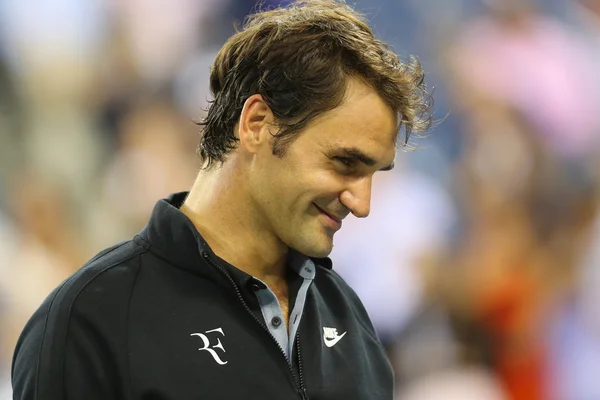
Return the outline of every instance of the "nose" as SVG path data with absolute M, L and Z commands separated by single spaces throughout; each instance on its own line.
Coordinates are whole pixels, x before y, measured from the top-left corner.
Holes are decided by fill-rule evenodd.
M 359 218 L 364 218 L 368 216 L 370 212 L 370 207 L 372 183 L 372 178 L 370 177 L 363 177 L 356 181 L 349 187 L 341 193 L 340 198 L 341 203 L 354 215 Z

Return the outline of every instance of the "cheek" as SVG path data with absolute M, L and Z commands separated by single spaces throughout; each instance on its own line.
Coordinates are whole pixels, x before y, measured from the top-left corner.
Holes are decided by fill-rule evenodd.
M 284 179 L 281 175 L 276 182 L 272 182 L 271 194 L 277 203 L 274 207 L 279 210 L 280 214 L 293 214 L 299 216 L 311 210 L 313 202 L 328 203 L 334 198 L 338 196 L 337 186 L 339 186 L 329 173 L 321 171 L 318 172 L 314 171 L 310 172 L 304 171 L 306 173 L 298 173 Z
M 269 178 L 263 181 L 263 186 L 271 198 L 278 204 L 272 205 L 283 213 L 288 213 L 292 210 L 299 212 L 305 212 L 315 200 L 321 201 L 326 200 L 330 201 L 339 196 L 345 184 L 345 178 L 331 169 L 327 169 L 322 166 L 316 166 L 308 159 L 294 158 L 290 153 L 287 158 L 278 160 L 271 165 L 268 172 Z
M 327 171 L 321 171 L 315 174 L 312 178 L 309 186 L 311 190 L 312 197 L 326 198 L 330 199 L 333 198 L 337 198 L 345 186 L 346 181 L 344 177 L 333 171 L 329 170 Z

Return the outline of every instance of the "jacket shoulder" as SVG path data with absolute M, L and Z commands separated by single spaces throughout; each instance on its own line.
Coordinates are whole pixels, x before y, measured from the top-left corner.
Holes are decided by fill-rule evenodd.
M 104 294 L 112 297 L 122 298 L 133 283 L 132 279 L 138 272 L 141 263 L 136 259 L 147 250 L 132 241 L 126 241 L 101 251 L 67 279 L 48 296 L 38 311 L 45 310 L 51 317 L 58 317 L 62 314 L 68 318 L 68 312 L 82 305 L 88 292 L 95 292 L 99 298 Z
M 36 398 L 38 393 L 45 393 L 44 399 L 65 398 L 63 383 L 70 373 L 65 366 L 70 356 L 66 350 L 72 342 L 90 340 L 90 335 L 97 335 L 94 341 L 102 340 L 113 341 L 122 328 L 124 337 L 128 308 L 127 304 L 135 283 L 136 277 L 140 267 L 139 256 L 147 250 L 133 241 L 127 241 L 103 250 L 67 279 L 48 296 L 27 323 L 17 343 L 12 362 L 12 378 L 15 397 L 23 399 Z M 99 343 L 108 345 L 112 347 L 110 343 Z

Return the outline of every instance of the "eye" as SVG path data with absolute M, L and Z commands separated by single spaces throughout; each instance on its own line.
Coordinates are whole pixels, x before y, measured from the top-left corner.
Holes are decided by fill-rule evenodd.
M 355 162 L 355 160 L 351 158 L 347 157 L 335 157 L 334 159 L 339 163 L 346 167 L 350 167 L 354 166 Z

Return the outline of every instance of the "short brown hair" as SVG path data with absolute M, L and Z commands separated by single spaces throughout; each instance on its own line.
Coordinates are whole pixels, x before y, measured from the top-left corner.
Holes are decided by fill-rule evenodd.
M 234 127 L 238 121 L 245 101 L 253 94 L 261 95 L 277 119 L 278 131 L 274 136 L 273 154 L 282 156 L 299 132 L 316 117 L 339 106 L 343 101 L 349 76 L 358 78 L 375 89 L 392 110 L 399 115 L 406 131 L 404 145 L 408 142 L 411 131 L 423 132 L 431 126 L 432 118 L 430 113 L 432 100 L 424 85 L 424 75 L 420 63 L 412 56 L 409 63 L 402 63 L 386 44 L 375 38 L 364 17 L 343 3 L 323 0 L 300 0 L 285 8 L 278 8 L 254 14 L 246 19 L 243 29 L 231 37 L 220 50 L 211 69 L 210 86 L 214 97 L 209 106 L 207 116 L 199 124 L 204 127 L 198 153 L 206 169 L 218 162 L 224 162 L 228 153 L 237 147 Z

